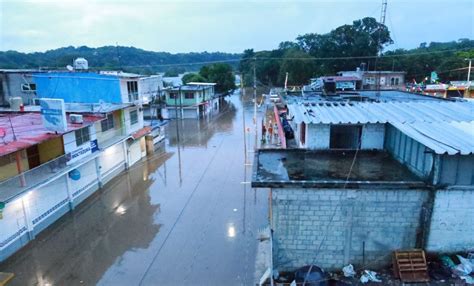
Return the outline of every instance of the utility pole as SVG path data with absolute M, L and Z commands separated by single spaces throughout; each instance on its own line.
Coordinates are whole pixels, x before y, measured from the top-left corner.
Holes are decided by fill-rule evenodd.
M 380 18 L 378 31 L 377 48 L 377 56 L 375 59 L 374 71 L 376 72 L 376 96 L 380 96 L 381 82 L 380 83 L 381 77 L 381 72 L 377 73 L 377 65 L 378 61 L 382 54 L 382 47 L 380 47 L 381 38 L 381 34 L 382 28 L 385 23 L 386 14 L 387 6 L 387 0 L 382 0 L 382 5 Z
M 254 107 L 254 119 L 253 117 L 255 132 L 255 139 L 254 148 L 256 151 L 258 142 L 257 135 L 258 137 L 257 124 L 257 93 L 256 74 L 256 57 L 254 57 L 253 74 L 253 87 Z
M 473 65 L 471 65 L 472 63 L 472 58 L 466 58 L 465 61 L 469 61 L 468 69 L 467 82 L 470 82 L 471 66 Z

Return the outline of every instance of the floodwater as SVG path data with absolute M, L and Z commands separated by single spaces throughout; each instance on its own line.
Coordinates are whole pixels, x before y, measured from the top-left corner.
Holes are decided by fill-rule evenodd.
M 15 277 L 9 285 L 201 285 L 254 285 L 255 262 L 258 230 L 266 226 L 268 215 L 268 193 L 264 190 L 255 190 L 250 187 L 251 169 L 250 163 L 253 159 L 253 145 L 256 141 L 253 131 L 253 104 L 237 93 L 226 98 L 217 114 L 208 119 L 173 121 L 167 127 L 167 136 L 164 153 L 156 154 L 138 163 L 106 185 L 94 195 L 39 235 L 35 240 L 0 265 L 0 271 L 14 273 Z

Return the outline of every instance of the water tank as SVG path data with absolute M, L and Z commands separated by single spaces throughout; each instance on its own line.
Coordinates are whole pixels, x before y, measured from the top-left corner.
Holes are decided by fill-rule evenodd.
M 78 58 L 74 60 L 73 65 L 75 70 L 88 70 L 88 61 L 84 58 Z
M 11 98 L 10 99 L 10 108 L 15 111 L 20 111 L 20 106 L 23 104 L 22 99 L 21 97 L 13 97 Z

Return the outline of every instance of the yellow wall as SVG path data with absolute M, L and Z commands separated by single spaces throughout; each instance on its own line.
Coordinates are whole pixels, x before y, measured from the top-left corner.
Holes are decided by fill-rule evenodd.
M 42 143 L 38 145 L 38 149 L 40 158 L 40 163 L 42 164 L 60 156 L 64 154 L 64 150 L 63 143 L 61 137 L 56 137 L 58 138 L 51 139 Z
M 1 157 L 0 160 L 0 180 L 4 180 L 17 175 L 18 174 L 16 162 L 16 158 L 15 153 Z M 29 169 L 28 162 L 26 158 L 26 152 L 27 151 L 24 150 L 20 151 L 22 155 L 22 159 L 21 162 L 23 171 L 27 170 Z

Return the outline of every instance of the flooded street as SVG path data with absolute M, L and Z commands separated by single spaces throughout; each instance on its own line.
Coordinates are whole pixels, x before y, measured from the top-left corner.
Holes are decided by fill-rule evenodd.
M 220 112 L 208 119 L 173 121 L 167 126 L 167 136 L 163 153 L 150 156 L 110 182 L 71 213 L 66 215 L 42 233 L 31 243 L 0 265 L 0 270 L 16 274 L 10 285 L 250 285 L 254 283 L 255 262 L 258 230 L 266 226 L 268 211 L 268 195 L 266 191 L 253 189 L 246 182 L 250 181 L 252 166 L 246 163 L 245 150 L 252 150 L 255 139 L 253 131 L 253 103 L 249 100 L 242 100 L 240 94 L 234 94 L 221 103 Z M 248 138 L 244 139 L 244 118 L 249 128 Z M 249 163 L 253 160 L 253 153 L 247 152 Z

